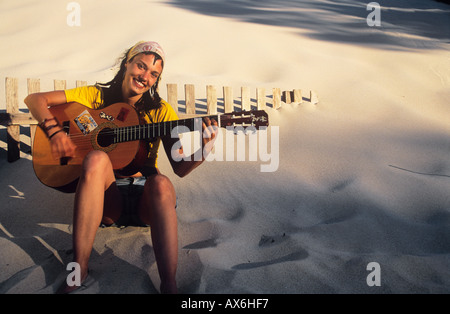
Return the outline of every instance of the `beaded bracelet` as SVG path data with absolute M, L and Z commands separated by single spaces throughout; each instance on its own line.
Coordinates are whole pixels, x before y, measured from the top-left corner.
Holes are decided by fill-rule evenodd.
M 58 133 L 62 132 L 63 131 L 65 130 L 61 128 L 61 129 L 53 133 L 49 136 L 48 137 L 49 140 Z
M 50 140 L 56 133 L 58 133 L 64 130 L 63 129 L 60 125 L 59 122 L 56 117 L 51 117 L 53 118 L 47 118 L 45 119 L 40 123 L 38 125 L 44 132 Z M 49 131 L 55 127 L 60 127 L 61 129 L 55 132 L 51 135 L 49 137 Z M 55 124 L 49 125 L 50 126 L 45 126 L 46 123 L 53 120 L 54 122 L 55 120 Z

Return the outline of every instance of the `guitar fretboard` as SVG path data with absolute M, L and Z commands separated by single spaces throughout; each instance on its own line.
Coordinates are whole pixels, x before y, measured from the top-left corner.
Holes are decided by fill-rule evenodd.
M 173 129 L 183 125 L 185 128 L 178 129 L 178 132 L 188 132 L 197 130 L 201 130 L 201 125 L 202 117 L 197 118 L 183 119 L 178 120 L 149 124 L 130 126 L 117 128 L 113 129 L 114 135 L 113 143 L 120 143 L 129 141 L 144 140 L 153 138 L 166 136 L 170 136 Z M 218 115 L 207 116 L 218 121 Z

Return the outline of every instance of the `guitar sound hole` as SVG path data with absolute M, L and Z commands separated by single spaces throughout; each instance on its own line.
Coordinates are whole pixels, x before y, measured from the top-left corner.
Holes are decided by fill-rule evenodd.
M 102 147 L 107 147 L 113 144 L 114 137 L 114 133 L 112 129 L 110 128 L 103 128 L 98 134 L 97 141 L 99 146 Z

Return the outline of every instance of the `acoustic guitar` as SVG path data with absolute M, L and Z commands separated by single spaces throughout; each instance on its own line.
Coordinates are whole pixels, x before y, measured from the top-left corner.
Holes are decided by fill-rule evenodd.
M 134 108 L 125 103 L 117 103 L 98 110 L 88 108 L 76 102 L 72 102 L 48 108 L 58 120 L 67 134 L 77 147 L 73 158 L 66 158 L 56 159 L 52 158 L 50 143 L 46 135 L 41 129 L 37 127 L 32 150 L 32 161 L 35 174 L 42 183 L 50 187 L 66 192 L 73 192 L 73 187 L 80 175 L 82 163 L 86 155 L 93 150 L 100 150 L 106 152 L 111 160 L 114 169 L 125 175 L 131 175 L 137 172 L 139 168 L 144 163 L 147 156 L 147 148 L 146 141 L 159 137 L 170 136 L 174 127 L 180 132 L 194 131 L 202 128 L 196 128 L 196 123 L 201 123 L 202 117 L 190 118 L 151 124 L 141 124 L 138 114 Z M 268 125 L 268 114 L 263 110 L 254 110 L 212 115 L 206 116 L 215 119 L 220 127 L 235 126 L 241 126 L 245 127 L 252 126 L 258 129 Z M 176 128 L 183 125 L 183 128 Z

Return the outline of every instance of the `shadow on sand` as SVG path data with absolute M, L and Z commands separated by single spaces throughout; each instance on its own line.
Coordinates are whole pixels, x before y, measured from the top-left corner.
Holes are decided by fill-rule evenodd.
M 0 148 L 0 172 L 3 178 L 0 193 L 0 243 L 1 250 L 0 261 L 0 294 L 9 293 L 54 293 L 58 287 L 69 273 L 66 269 L 66 265 L 72 260 L 72 226 L 73 194 L 62 193 L 42 185 L 34 175 L 31 161 L 25 158 L 12 163 L 6 162 L 6 151 Z M 93 287 L 85 287 L 83 293 L 140 293 L 144 291 L 151 293 L 157 293 L 157 289 L 153 286 L 151 279 L 143 267 L 139 267 L 128 261 L 114 250 L 114 246 L 110 242 L 123 237 L 117 233 L 134 233 L 135 237 L 128 237 L 132 243 L 136 238 L 142 242 L 139 253 L 145 260 L 147 265 L 154 264 L 153 250 L 150 244 L 149 231 L 136 229 L 122 230 L 118 228 L 99 228 L 100 239 L 96 241 L 105 245 L 102 250 L 93 250 L 90 260 L 90 266 L 95 283 Z M 129 278 L 133 278 L 133 285 L 128 284 Z M 24 146 L 25 150 L 30 147 Z
M 212 16 L 231 18 L 246 22 L 260 24 L 295 28 L 310 37 L 322 40 L 372 46 L 378 48 L 399 50 L 412 49 L 432 49 L 437 47 L 436 40 L 448 43 L 450 39 L 450 9 L 448 5 L 431 0 L 412 3 L 408 1 L 392 0 L 383 0 L 377 1 L 381 8 L 381 27 L 368 27 L 367 18 L 371 12 L 367 7 L 370 1 L 339 0 L 335 1 L 313 0 L 300 1 L 292 0 L 271 0 L 267 1 L 235 0 L 231 1 L 207 0 L 172 0 L 168 3 L 179 8 L 190 10 L 199 13 Z

